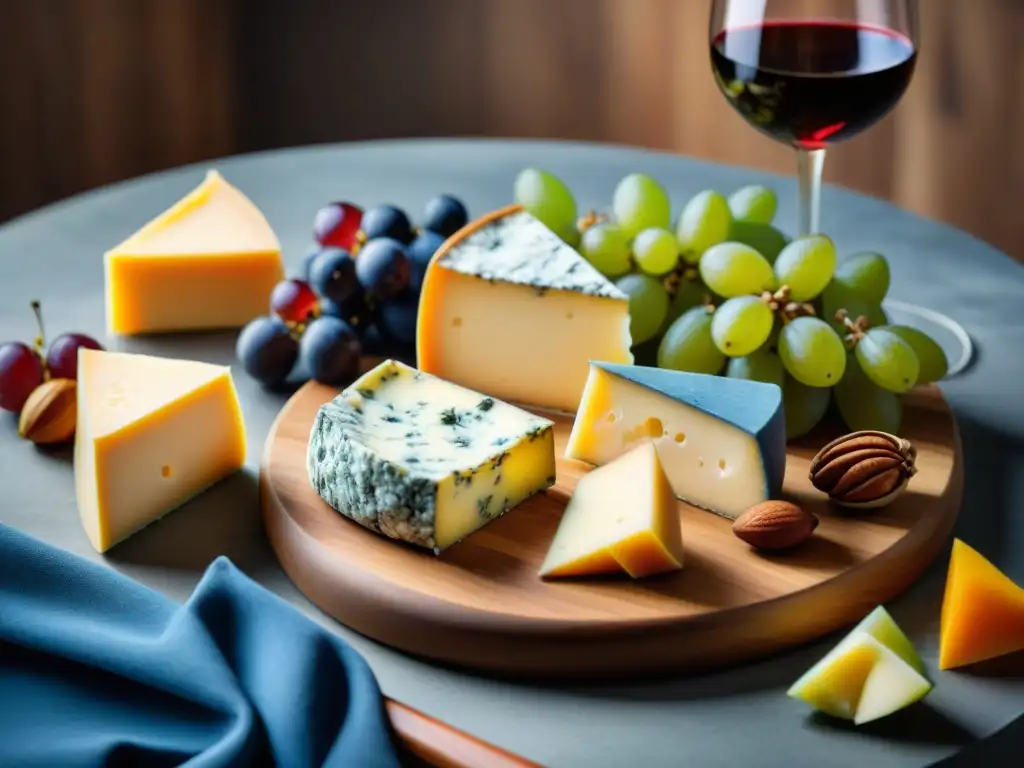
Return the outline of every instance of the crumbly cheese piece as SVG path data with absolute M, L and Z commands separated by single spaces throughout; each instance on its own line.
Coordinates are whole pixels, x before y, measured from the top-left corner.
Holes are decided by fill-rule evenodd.
M 684 561 L 679 509 L 671 486 L 662 468 L 654 445 L 649 440 L 611 462 L 583 476 L 570 499 L 540 572 L 545 577 L 582 576 L 626 571 L 630 577 L 637 578 L 680 569 Z
M 420 304 L 417 347 L 419 369 L 508 401 L 571 412 L 578 407 L 591 359 L 631 364 L 628 298 L 572 248 L 530 214 L 515 206 L 492 213 L 468 226 L 444 244 L 427 269 Z
M 373 531 L 440 552 L 555 482 L 553 423 L 501 401 L 422 372 L 396 361 L 387 359 L 319 409 L 310 437 L 307 459 L 310 481 L 321 497 L 334 509 Z
M 229 368 L 200 362 L 84 349 L 79 350 L 74 470 L 79 513 L 87 536 L 97 552 L 103 552 L 177 507 L 243 466 L 246 453 L 245 431 L 237 395 Z
M 105 255 L 106 314 L 109 333 L 123 335 L 240 327 L 267 311 L 270 291 L 285 276 L 278 240 L 264 216 L 247 197 L 215 171 L 210 171 L 198 187 Z
M 566 456 L 597 465 L 606 464 L 642 441 L 653 440 L 676 497 L 733 520 L 753 505 L 779 496 L 784 478 L 786 457 L 785 426 L 780 387 L 772 384 L 654 368 L 594 363 L 566 449 Z

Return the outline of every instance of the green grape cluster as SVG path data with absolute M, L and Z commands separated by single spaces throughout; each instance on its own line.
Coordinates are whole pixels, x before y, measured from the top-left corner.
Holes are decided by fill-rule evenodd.
M 610 211 L 577 219 L 579 209 L 567 185 L 555 176 L 540 169 L 524 169 L 515 181 L 515 200 L 580 252 L 598 271 L 615 282 L 628 298 L 634 347 L 654 351 L 658 367 L 774 383 L 782 388 L 788 437 L 796 438 L 813 430 L 833 406 L 849 428 L 899 432 L 901 417 L 900 395 L 917 385 L 939 381 L 947 374 L 948 362 L 940 345 L 918 329 L 892 324 L 882 307 L 891 283 L 889 264 L 883 255 L 864 251 L 841 259 L 833 239 L 821 234 L 791 238 L 774 225 L 778 198 L 772 189 L 753 184 L 724 195 L 716 189 L 701 190 L 684 201 L 673 222 L 671 197 L 657 180 L 637 172 L 624 177 L 613 190 Z

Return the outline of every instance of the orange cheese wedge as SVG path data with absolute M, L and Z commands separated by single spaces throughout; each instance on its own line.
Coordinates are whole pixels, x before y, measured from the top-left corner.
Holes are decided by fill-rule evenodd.
M 943 670 L 959 667 L 1019 651 L 1024 649 L 1024 590 L 975 550 L 957 538 L 953 545 L 941 613 L 939 667 Z

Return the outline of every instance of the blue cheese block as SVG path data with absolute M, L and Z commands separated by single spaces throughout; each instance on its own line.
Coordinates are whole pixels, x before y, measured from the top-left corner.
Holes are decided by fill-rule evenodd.
M 419 369 L 507 401 L 574 413 L 579 403 L 592 359 L 632 364 L 628 297 L 571 247 L 529 213 L 515 206 L 488 214 L 446 240 L 428 268 L 421 293 L 417 331 L 417 362 Z
M 780 496 L 785 472 L 786 458 L 785 421 L 781 389 L 773 384 L 639 366 L 625 366 L 594 362 L 566 449 L 566 456 L 597 465 L 606 464 L 644 440 L 652 440 L 676 497 L 733 520 L 754 504 Z
M 313 487 L 327 504 L 361 525 L 392 538 L 431 549 L 438 553 L 555 482 L 554 423 L 511 405 L 422 372 L 396 361 L 387 359 L 320 408 L 311 431 L 307 455 L 308 474 Z

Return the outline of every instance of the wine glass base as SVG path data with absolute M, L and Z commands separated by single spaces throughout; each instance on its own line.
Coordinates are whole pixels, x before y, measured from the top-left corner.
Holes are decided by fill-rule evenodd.
M 949 362 L 947 379 L 960 374 L 968 369 L 974 359 L 974 345 L 968 332 L 956 321 L 944 314 L 921 306 L 894 300 L 884 300 L 883 307 L 893 324 L 905 325 L 913 327 L 927 334 L 941 346 Z

